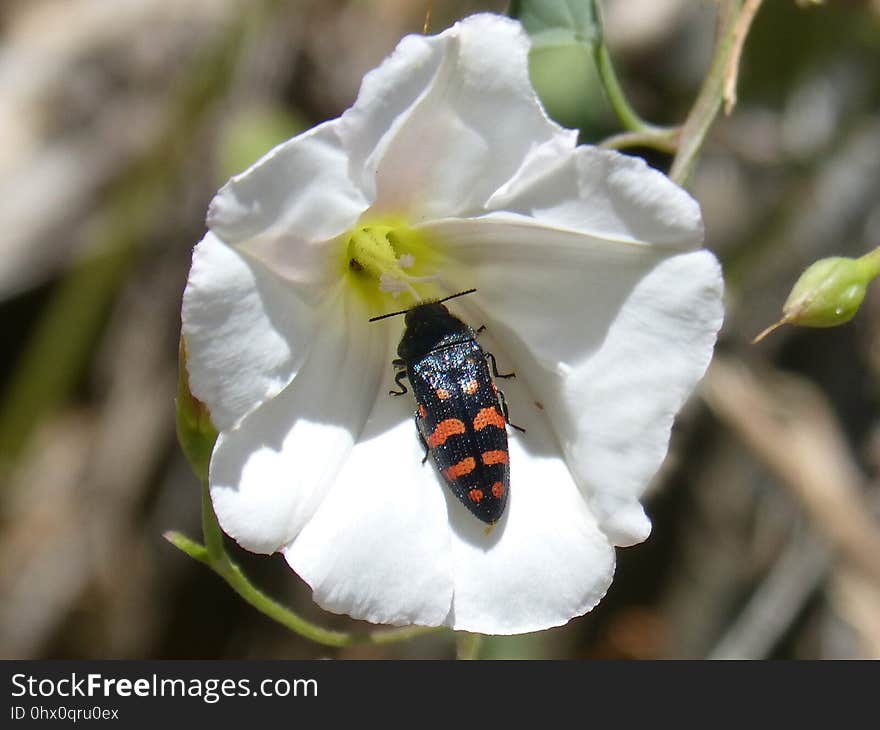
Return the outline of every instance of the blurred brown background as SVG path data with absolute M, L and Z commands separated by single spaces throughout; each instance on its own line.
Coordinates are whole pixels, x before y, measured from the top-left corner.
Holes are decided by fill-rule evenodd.
M 390 647 L 331 650 L 302 641 L 245 605 L 215 576 L 162 540 L 168 528 L 199 536 L 199 486 L 175 444 L 174 423 L 179 307 L 192 247 L 204 232 L 204 210 L 217 187 L 278 141 L 346 109 L 356 96 L 360 78 L 390 51 L 403 33 L 421 31 L 427 2 L 399 0 L 5 0 L 0 6 L 0 295 L 3 345 L 0 391 L 0 658 L 157 658 L 452 657 L 455 643 L 447 631 Z M 880 244 L 880 2 L 850 0 L 806 8 L 788 0 L 766 0 L 745 48 L 737 109 L 715 125 L 690 186 L 704 208 L 708 245 L 723 259 L 728 285 L 728 314 L 714 369 L 677 422 L 669 458 L 646 502 L 655 528 L 646 544 L 620 551 L 617 578 L 597 610 L 563 628 L 529 636 L 488 639 L 484 656 L 516 658 L 880 657 L 880 567 L 878 383 L 880 375 L 880 295 L 873 291 L 853 323 L 834 330 L 781 329 L 757 347 L 747 342 L 774 319 L 800 269 L 821 256 L 861 254 Z M 631 100 L 647 120 L 671 125 L 684 119 L 705 72 L 713 44 L 714 3 L 683 0 L 608 0 L 605 4 L 609 47 Z M 593 142 L 619 130 L 592 75 L 581 66 L 579 103 L 552 86 L 572 59 L 544 59 L 533 69 L 553 113 Z M 316 609 L 304 584 L 277 558 L 251 556 L 229 546 L 257 584 L 327 627 L 365 628 Z M 505 2 L 438 2 L 432 17 L 435 31 L 476 10 L 505 11 Z M 669 159 L 643 150 L 651 163 L 665 168 Z

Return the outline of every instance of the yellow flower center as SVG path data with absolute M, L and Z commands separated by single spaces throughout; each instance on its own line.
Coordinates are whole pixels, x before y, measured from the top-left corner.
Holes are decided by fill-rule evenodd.
M 362 221 L 344 235 L 344 270 L 348 281 L 367 301 L 369 307 L 378 313 L 390 303 L 399 308 L 424 300 L 442 296 L 442 290 L 437 285 L 437 273 L 441 257 L 435 244 L 425 233 L 416 230 L 400 219 L 384 218 L 367 222 Z

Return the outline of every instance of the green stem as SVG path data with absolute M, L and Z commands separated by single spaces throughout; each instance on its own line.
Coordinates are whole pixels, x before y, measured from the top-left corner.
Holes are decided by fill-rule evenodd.
M 483 640 L 483 635 L 474 633 L 458 632 L 456 635 L 456 656 L 458 660 L 474 660 L 478 659 Z
M 737 23 L 742 4 L 740 0 L 728 0 L 721 5 L 719 32 L 712 63 L 692 109 L 681 131 L 678 151 L 673 161 L 669 175 L 672 180 L 682 185 L 686 182 L 693 168 L 706 136 L 721 106 L 724 94 L 724 87 L 730 54 L 735 47 Z
M 411 639 L 437 630 L 437 628 L 416 626 L 382 630 L 360 635 L 328 630 L 313 624 L 271 598 L 252 585 L 244 573 L 225 553 L 218 559 L 212 559 L 206 547 L 177 532 L 165 533 L 165 539 L 186 554 L 209 567 L 218 575 L 241 597 L 254 608 L 302 637 L 323 645 L 340 648 L 356 645 L 382 645 Z
M 629 131 L 645 135 L 657 136 L 661 137 L 677 131 L 653 125 L 643 120 L 630 105 L 622 89 L 613 66 L 610 55 L 604 42 L 599 42 L 594 45 L 594 60 L 602 83 L 611 105 L 624 127 Z
M 410 627 L 377 631 L 358 635 L 324 629 L 311 623 L 274 600 L 255 587 L 239 567 L 231 561 L 224 548 L 224 537 L 211 501 L 208 476 L 210 456 L 216 436 L 206 412 L 189 390 L 184 344 L 181 340 L 177 402 L 178 433 L 185 452 L 201 483 L 203 546 L 178 533 L 169 531 L 165 536 L 171 543 L 191 557 L 209 567 L 248 603 L 260 612 L 301 636 L 317 643 L 334 647 L 343 647 L 359 644 L 385 644 L 409 639 L 436 629 L 421 627 Z
M 224 549 L 222 533 L 213 508 L 206 480 L 203 480 L 202 499 L 202 520 L 205 544 L 201 545 L 176 532 L 168 532 L 165 536 L 171 543 L 191 557 L 211 568 L 219 576 L 241 597 L 254 608 L 302 637 L 323 645 L 335 647 L 344 647 L 360 644 L 380 645 L 407 640 L 438 629 L 418 626 L 382 630 L 360 635 L 328 630 L 313 624 L 268 596 L 253 585 L 241 569 L 233 563 Z
M 599 144 L 599 147 L 607 149 L 622 149 L 630 147 L 645 147 L 668 153 L 676 152 L 680 128 L 671 128 L 657 132 L 628 132 L 617 134 L 607 138 Z

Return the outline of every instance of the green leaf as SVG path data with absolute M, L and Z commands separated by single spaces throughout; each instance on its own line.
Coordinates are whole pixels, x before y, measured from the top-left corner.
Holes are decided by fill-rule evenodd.
M 570 43 L 565 45 L 532 48 L 529 58 L 530 78 L 549 116 L 564 127 L 581 129 L 592 133 L 604 126 L 603 121 L 609 118 L 609 109 L 592 56 L 583 44 Z
M 588 137 L 602 125 L 610 110 L 602 92 L 602 83 L 595 64 L 595 55 L 602 43 L 602 31 L 599 11 L 595 0 L 514 0 L 511 7 L 511 16 L 519 19 L 531 37 L 532 45 L 529 56 L 529 64 L 531 80 L 549 116 L 562 126 L 579 129 Z
M 541 48 L 576 44 L 586 46 L 590 49 L 602 39 L 601 17 L 595 0 L 514 0 L 511 6 L 511 16 L 519 19 L 531 37 L 535 48 Z

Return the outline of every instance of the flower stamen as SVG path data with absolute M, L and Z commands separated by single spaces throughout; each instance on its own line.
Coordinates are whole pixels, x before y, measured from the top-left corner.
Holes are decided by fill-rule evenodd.
M 417 266 L 417 262 L 430 257 L 424 236 L 418 233 L 405 224 L 394 221 L 388 223 L 384 222 L 360 224 L 346 235 L 346 256 L 349 271 L 376 281 L 380 292 L 389 294 L 396 299 L 402 293 L 408 293 L 417 301 L 426 298 L 416 289 L 417 285 L 433 283 L 437 281 L 436 275 L 424 272 L 424 266 Z

